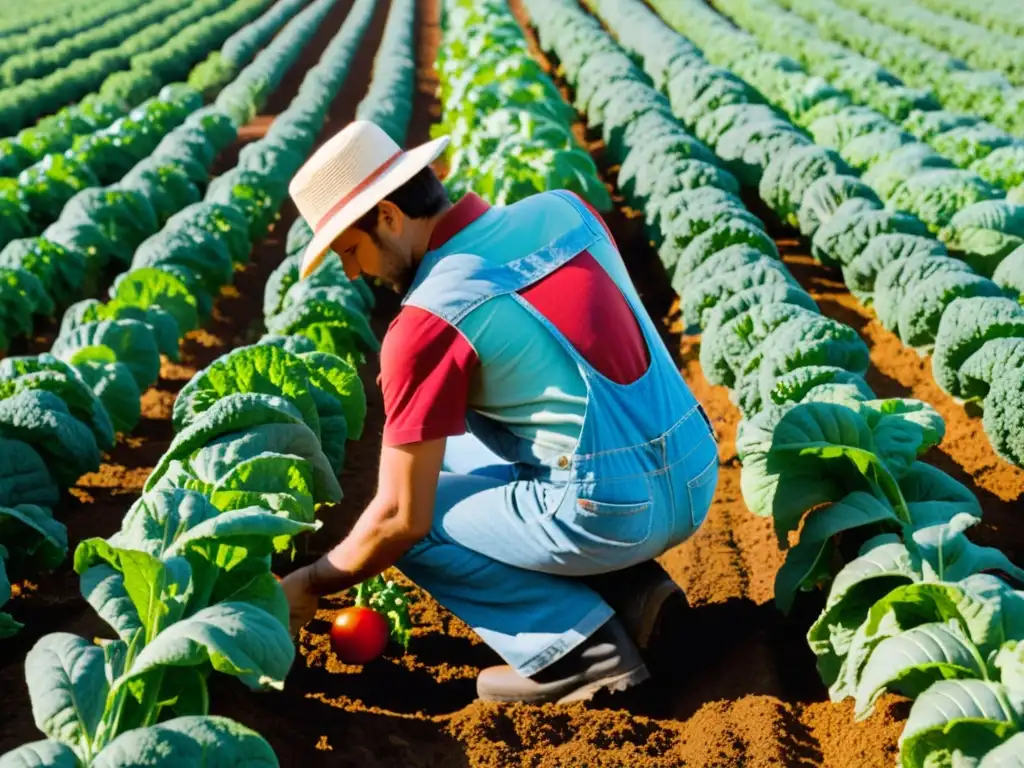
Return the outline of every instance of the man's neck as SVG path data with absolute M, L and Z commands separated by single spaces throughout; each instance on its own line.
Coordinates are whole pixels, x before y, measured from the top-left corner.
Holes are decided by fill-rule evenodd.
M 419 228 L 416 234 L 416 245 L 413 250 L 413 255 L 414 263 L 420 262 L 423 258 L 428 250 L 434 231 L 438 224 L 451 209 L 453 207 L 451 202 L 446 202 L 444 208 L 433 216 L 415 223 Z

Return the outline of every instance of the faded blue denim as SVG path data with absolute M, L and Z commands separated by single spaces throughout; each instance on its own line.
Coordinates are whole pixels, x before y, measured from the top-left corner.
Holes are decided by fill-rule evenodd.
M 521 675 L 532 675 L 570 652 L 614 614 L 610 607 L 577 577 L 611 572 L 654 558 L 691 536 L 706 516 L 717 484 L 717 445 L 706 416 L 681 377 L 632 286 L 620 286 L 637 319 L 650 352 L 650 367 L 640 379 L 628 385 L 615 384 L 591 367 L 551 323 L 516 294 L 586 250 L 608 240 L 602 225 L 570 194 L 551 191 L 502 210 L 511 228 L 529 227 L 530 206 L 567 204 L 566 231 L 546 245 L 500 265 L 471 254 L 440 251 L 428 254 L 404 303 L 429 311 L 456 326 L 473 309 L 496 295 L 512 295 L 546 327 L 576 363 L 588 389 L 587 410 L 576 452 L 544 465 L 519 439 L 497 423 L 473 413 L 467 420 L 471 433 L 448 441 L 443 472 L 439 480 L 433 530 L 398 563 L 409 577 L 460 618 Z

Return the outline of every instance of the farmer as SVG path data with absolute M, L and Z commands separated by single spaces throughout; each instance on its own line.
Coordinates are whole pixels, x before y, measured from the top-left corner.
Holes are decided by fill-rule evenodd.
M 295 631 L 314 616 L 320 596 L 348 588 L 394 565 L 465 622 L 507 663 L 479 673 L 477 695 L 488 701 L 560 702 L 587 699 L 600 689 L 622 690 L 650 676 L 639 651 L 647 642 L 668 599 L 680 591 L 651 560 L 691 536 L 706 516 L 717 481 L 717 447 L 708 419 L 681 377 L 632 285 L 612 236 L 599 216 L 575 195 L 561 190 L 542 193 L 505 207 L 492 207 L 471 192 L 453 205 L 430 165 L 448 146 L 447 136 L 404 152 L 376 124 L 357 120 L 324 144 L 297 173 L 288 191 L 315 234 L 303 257 L 301 274 L 308 277 L 331 250 L 340 257 L 348 277 L 376 276 L 404 295 L 403 305 L 382 342 L 380 383 L 386 413 L 377 494 L 345 539 L 319 560 L 283 579 Z

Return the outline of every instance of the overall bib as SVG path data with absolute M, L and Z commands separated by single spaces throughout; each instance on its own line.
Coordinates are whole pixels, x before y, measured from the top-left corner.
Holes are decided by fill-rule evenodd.
M 442 249 L 426 254 L 404 303 L 430 312 L 456 327 L 483 302 L 508 295 L 534 316 L 575 363 L 587 389 L 586 411 L 575 452 L 541 461 L 528 443 L 495 421 L 472 411 L 467 417 L 468 435 L 449 439 L 437 492 L 433 530 L 397 564 L 404 573 L 471 627 L 511 666 L 524 676 L 532 675 L 570 652 L 612 616 L 614 611 L 578 577 L 615 571 L 654 558 L 689 537 L 704 520 L 714 493 L 718 473 L 717 446 L 707 417 L 687 387 L 631 284 L 619 286 L 640 327 L 651 360 L 645 374 L 629 384 L 617 384 L 596 371 L 550 321 L 518 294 L 598 243 L 611 243 L 600 222 L 571 194 L 553 191 L 536 197 L 568 207 L 564 231 L 544 246 L 501 264 L 473 254 Z

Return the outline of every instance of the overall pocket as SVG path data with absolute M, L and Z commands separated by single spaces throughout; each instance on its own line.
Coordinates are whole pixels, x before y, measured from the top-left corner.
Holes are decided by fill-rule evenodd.
M 696 530 L 705 520 L 709 511 L 716 489 L 719 469 L 717 452 L 714 452 L 706 466 L 687 482 L 687 491 L 689 499 L 692 527 Z M 713 438 L 709 441 L 714 445 Z
M 595 554 L 601 550 L 618 550 L 635 548 L 644 545 L 651 536 L 653 523 L 652 504 L 646 491 L 647 483 L 641 479 L 645 493 L 637 493 L 633 498 L 648 496 L 647 500 L 633 502 L 605 501 L 593 498 L 593 494 L 588 492 L 582 495 L 570 493 L 565 499 L 557 516 L 563 528 L 582 551 Z

